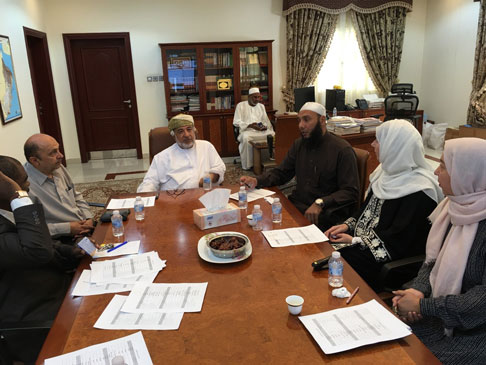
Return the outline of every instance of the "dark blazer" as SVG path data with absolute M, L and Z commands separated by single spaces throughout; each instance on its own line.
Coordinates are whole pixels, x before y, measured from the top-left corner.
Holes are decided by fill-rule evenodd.
M 62 301 L 71 280 L 71 276 L 65 273 L 61 255 L 51 238 L 45 220 L 42 205 L 34 204 L 17 208 L 14 212 L 16 225 L 0 215 L 0 322 L 8 322 L 28 320 L 53 320 Z

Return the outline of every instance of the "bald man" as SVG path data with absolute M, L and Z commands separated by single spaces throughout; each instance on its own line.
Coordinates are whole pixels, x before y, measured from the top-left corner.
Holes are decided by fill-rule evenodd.
M 91 233 L 94 228 L 92 217 L 88 204 L 83 198 L 82 194 L 76 191 L 74 184 L 67 170 L 62 164 L 63 155 L 60 151 L 58 142 L 51 136 L 44 134 L 35 134 L 28 139 L 24 146 L 24 153 L 27 161 L 24 166 L 29 178 L 30 186 L 30 196 L 42 203 L 51 236 L 66 242 Z

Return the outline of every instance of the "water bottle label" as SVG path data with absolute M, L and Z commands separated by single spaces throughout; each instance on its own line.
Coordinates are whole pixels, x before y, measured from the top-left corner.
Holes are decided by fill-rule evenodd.
M 272 213 L 275 214 L 281 214 L 282 208 L 282 206 L 272 206 Z
M 121 220 L 116 220 L 112 222 L 113 226 L 113 227 L 117 228 L 121 228 L 122 226 L 123 225 Z
M 334 263 L 336 262 L 329 264 L 329 274 L 333 276 L 342 276 L 343 274 L 343 267 L 342 263 Z
M 134 211 L 137 212 L 142 212 L 144 208 L 144 206 L 142 205 L 135 205 L 134 207 Z
M 255 222 L 263 220 L 262 219 L 262 214 L 258 213 L 253 213 L 252 216 L 252 220 L 256 221 Z
M 246 201 L 247 199 L 247 194 L 245 193 L 239 193 L 239 200 L 242 201 Z
M 210 178 L 209 176 L 205 176 L 203 179 L 203 183 L 208 184 L 210 183 Z

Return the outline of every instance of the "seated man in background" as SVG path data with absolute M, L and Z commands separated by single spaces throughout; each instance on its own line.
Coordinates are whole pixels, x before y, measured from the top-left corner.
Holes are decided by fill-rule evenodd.
M 26 173 L 20 162 L 10 157 L 0 156 L 0 322 L 0 327 L 6 327 L 11 323 L 34 321 L 49 321 L 54 319 L 71 281 L 71 275 L 65 272 L 77 266 L 78 258 L 82 256 L 82 251 L 78 248 L 52 241 L 44 216 L 42 205 L 33 204 L 27 193 L 29 186 Z M 27 337 L 21 332 L 9 332 L 1 333 L 3 343 L 14 358 L 26 362 L 34 362 L 44 339 Z
M 320 104 L 313 102 L 307 102 L 301 109 L 298 115 L 299 127 L 302 137 L 296 140 L 279 166 L 255 178 L 247 176 L 241 177 L 240 182 L 252 188 L 257 187 L 265 187 L 285 184 L 295 176 L 297 181 L 296 188 L 289 197 L 290 201 L 303 213 L 308 220 L 325 230 L 348 217 L 356 208 L 359 195 L 359 180 L 356 157 L 354 151 L 347 141 L 327 131 L 325 121 L 325 108 Z
M 74 184 L 67 170 L 62 164 L 63 156 L 59 149 L 59 145 L 53 137 L 45 134 L 35 134 L 26 141 L 24 147 L 24 153 L 27 161 L 24 166 L 29 178 L 30 186 L 30 196 L 38 200 L 43 206 L 47 223 L 52 237 L 61 239 L 65 242 L 72 241 L 78 237 L 91 234 L 94 228 L 94 224 L 88 203 L 83 198 L 82 194 L 76 191 Z
M 253 148 L 250 144 L 250 141 L 266 141 L 268 136 L 274 136 L 275 134 L 271 123 L 267 115 L 264 105 L 259 102 L 261 96 L 258 88 L 251 88 L 249 91 L 248 100 L 238 103 L 235 110 L 233 125 L 239 128 L 239 134 L 238 139 L 242 168 L 245 170 L 249 170 L 253 165 Z M 273 137 L 271 141 L 273 142 Z
M 200 187 L 203 185 L 203 175 L 210 174 L 212 184 L 220 184 L 224 179 L 224 175 L 226 167 L 213 145 L 209 142 L 204 140 L 196 140 L 194 122 L 192 115 L 179 114 L 173 117 L 169 122 L 168 127 L 175 140 L 174 144 L 154 156 L 152 163 L 142 182 L 138 187 L 137 192 L 147 192 L 163 190 L 188 189 Z

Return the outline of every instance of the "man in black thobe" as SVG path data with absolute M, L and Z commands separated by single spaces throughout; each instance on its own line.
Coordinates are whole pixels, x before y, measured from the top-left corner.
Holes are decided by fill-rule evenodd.
M 308 101 L 301 109 L 298 115 L 299 127 L 302 137 L 296 140 L 279 166 L 255 178 L 247 176 L 241 177 L 240 182 L 252 188 L 257 187 L 265 187 L 285 184 L 295 176 L 297 183 L 296 188 L 289 197 L 290 201 L 304 214 L 306 218 L 324 231 L 333 225 L 346 219 L 357 207 L 359 192 L 359 180 L 356 157 L 354 151 L 348 142 L 326 130 L 325 117 L 325 108 L 320 104 Z

